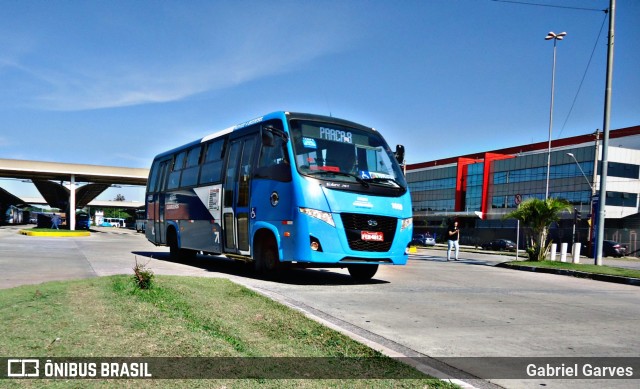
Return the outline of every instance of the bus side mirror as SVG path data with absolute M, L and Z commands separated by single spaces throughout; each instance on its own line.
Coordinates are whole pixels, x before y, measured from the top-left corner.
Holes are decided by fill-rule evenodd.
M 405 153 L 405 149 L 403 145 L 397 145 L 396 148 L 396 150 L 394 154 L 396 159 L 398 162 L 398 163 L 402 165 L 404 162 Z
M 261 133 L 262 138 L 262 142 L 263 146 L 268 147 L 273 147 L 275 143 L 274 140 L 274 136 L 271 129 L 267 127 L 266 128 L 262 128 L 262 135 Z

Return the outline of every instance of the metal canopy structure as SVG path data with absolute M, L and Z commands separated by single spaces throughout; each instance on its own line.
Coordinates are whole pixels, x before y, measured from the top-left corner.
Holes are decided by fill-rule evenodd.
M 0 203 L 3 204 L 23 205 L 25 203 L 21 198 L 17 197 L 9 192 L 2 188 L 0 188 Z
M 69 203 L 70 193 L 70 189 L 53 181 L 45 180 L 37 180 L 33 179 L 32 181 L 47 203 L 54 208 L 66 209 Z M 83 208 L 105 190 L 110 187 L 110 184 L 104 183 L 92 183 L 76 188 L 76 208 Z
M 135 185 L 146 186 L 149 169 L 92 165 L 8 159 L 0 159 L 0 177 L 23 179 L 28 179 L 32 181 L 49 205 L 57 208 L 74 210 L 85 206 L 111 185 L 117 184 L 122 185 Z M 2 189 L 0 193 L 0 201 L 12 204 L 25 204 L 22 199 Z M 75 229 L 75 212 L 70 212 L 70 228 Z M 76 189 L 76 182 L 88 183 Z M 62 186 L 61 182 L 70 182 L 69 186 Z
M 75 176 L 75 181 L 79 182 L 112 184 L 131 185 L 146 185 L 149 169 L 120 167 L 80 164 L 49 162 L 22 160 L 4 159 L 0 159 L 0 177 L 38 180 L 70 181 L 71 175 Z

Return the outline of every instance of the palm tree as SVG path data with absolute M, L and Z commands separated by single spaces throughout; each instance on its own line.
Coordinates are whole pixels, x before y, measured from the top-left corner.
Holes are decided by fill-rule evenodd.
M 504 216 L 504 218 L 514 218 L 518 220 L 525 226 L 530 227 L 535 238 L 532 242 L 531 251 L 528 250 L 530 259 L 541 261 L 545 260 L 547 254 L 551 243 L 546 244 L 549 226 L 554 222 L 558 221 L 563 211 L 571 210 L 571 206 L 567 200 L 555 198 L 549 198 L 545 200 L 535 198 L 531 198 L 521 203 L 518 209 Z

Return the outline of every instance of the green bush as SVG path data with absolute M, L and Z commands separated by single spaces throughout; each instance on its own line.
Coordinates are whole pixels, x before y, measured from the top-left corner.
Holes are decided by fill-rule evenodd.
M 149 289 L 152 287 L 153 281 L 154 276 L 153 271 L 147 268 L 147 264 L 139 264 L 136 257 L 135 261 L 135 265 L 133 269 L 134 270 L 134 274 L 133 278 L 137 287 L 140 289 Z

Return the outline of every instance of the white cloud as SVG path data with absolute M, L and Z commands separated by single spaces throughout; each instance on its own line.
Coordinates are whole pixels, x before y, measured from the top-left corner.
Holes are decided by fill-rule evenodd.
M 325 55 L 345 49 L 355 37 L 348 29 L 348 23 L 341 23 L 340 19 L 327 11 L 294 23 L 293 15 L 280 10 L 269 15 L 260 15 L 249 23 L 240 23 L 236 20 L 209 30 L 205 27 L 166 44 L 142 39 L 133 46 L 140 47 L 140 52 L 119 51 L 117 46 L 109 46 L 103 51 L 88 52 L 84 47 L 52 59 L 40 58 L 36 61 L 10 64 L 24 76 L 37 92 L 23 98 L 30 105 L 45 109 L 69 111 L 108 108 L 176 101 L 201 93 L 226 88 L 289 71 L 300 65 Z M 191 36 L 198 44 L 187 41 Z M 80 46 L 87 42 L 75 43 Z

